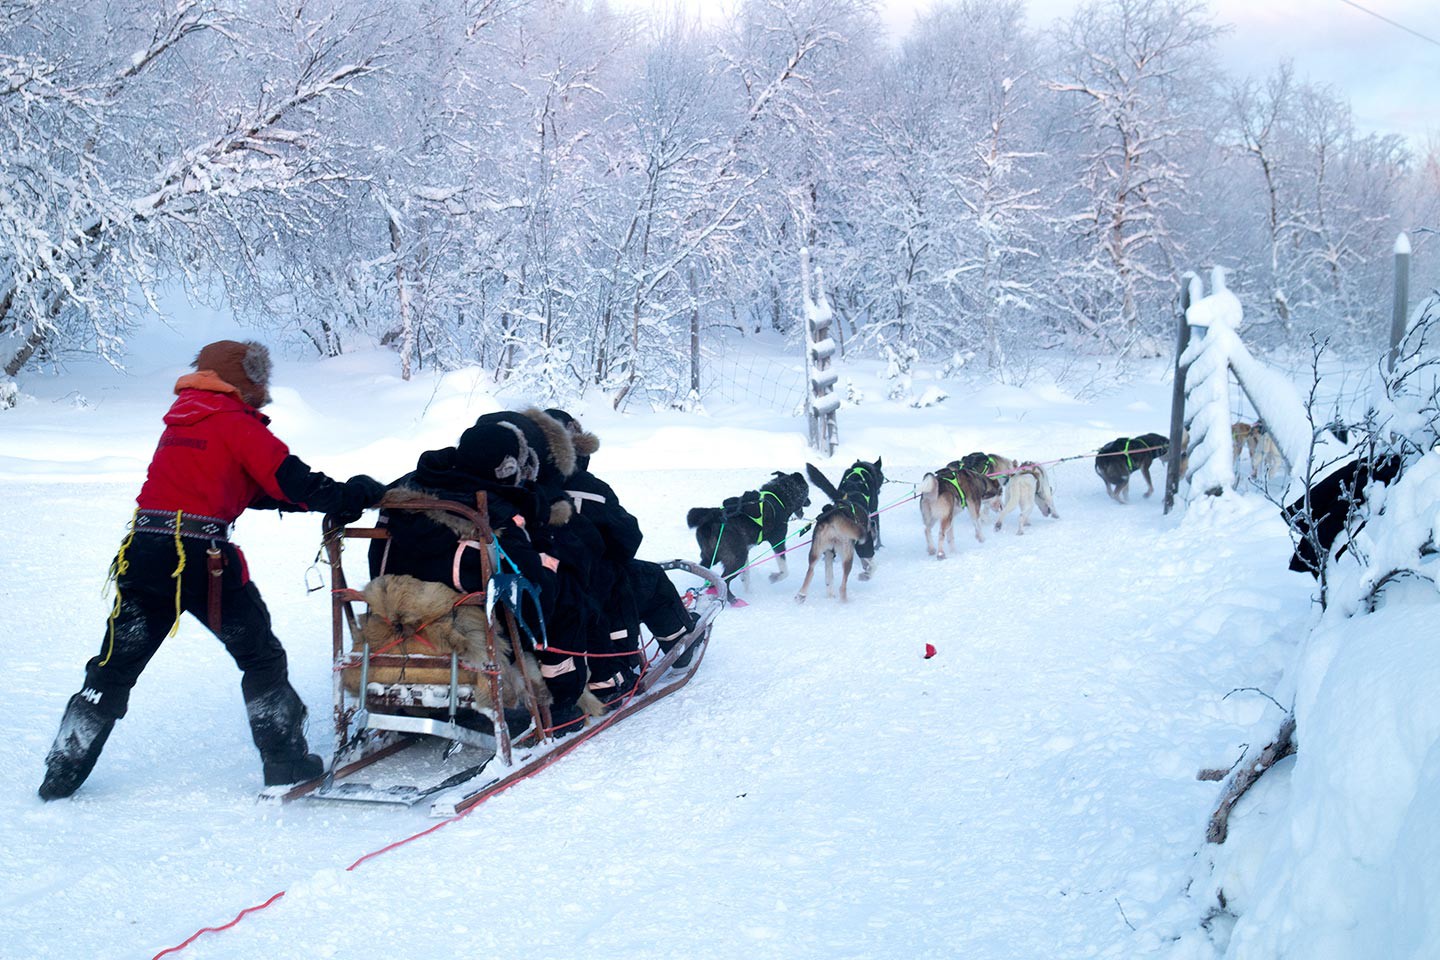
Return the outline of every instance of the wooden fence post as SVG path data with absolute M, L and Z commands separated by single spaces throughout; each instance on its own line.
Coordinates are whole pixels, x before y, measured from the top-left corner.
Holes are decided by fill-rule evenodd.
M 1411 246 L 1407 234 L 1403 232 L 1398 235 L 1394 248 L 1395 266 L 1395 279 L 1393 307 L 1387 370 L 1393 372 L 1398 354 L 1398 347 L 1406 331 L 1408 308 L 1408 293 Z
M 1182 448 L 1184 421 L 1186 367 L 1181 365 L 1181 359 L 1189 345 L 1190 329 L 1186 314 L 1191 304 L 1191 282 L 1197 275 L 1187 271 L 1181 278 L 1179 300 L 1177 342 L 1170 428 L 1170 446 L 1166 464 L 1166 479 L 1163 506 L 1163 513 L 1168 514 L 1173 507 L 1180 480 L 1180 467 L 1184 452 Z
M 839 396 L 832 392 L 839 374 L 831 366 L 836 346 L 829 333 L 833 315 L 823 288 L 823 274 L 817 268 L 812 286 L 808 249 L 802 247 L 801 256 L 802 280 L 802 308 L 804 315 L 806 358 L 806 403 L 810 446 L 826 456 L 832 455 L 838 442 L 836 415 L 840 402 Z

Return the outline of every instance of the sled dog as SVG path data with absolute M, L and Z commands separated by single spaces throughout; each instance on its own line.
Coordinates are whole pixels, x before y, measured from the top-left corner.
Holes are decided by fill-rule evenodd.
M 806 464 L 809 479 L 830 498 L 832 503 L 823 507 L 813 525 L 807 572 L 796 598 L 798 603 L 805 600 L 818 561 L 824 557 L 827 596 L 833 596 L 833 562 L 838 557 L 843 568 L 838 598 L 843 602 L 847 600 L 848 578 L 856 555 L 860 556 L 862 565 L 861 580 L 868 580 L 874 573 L 874 554 L 880 543 L 877 509 L 880 489 L 884 481 L 881 457 L 872 462 L 856 461 L 844 474 L 838 486 L 834 485 L 814 465 Z
M 727 578 L 736 571 L 744 571 L 741 576 L 745 589 L 749 589 L 748 555 L 752 547 L 766 542 L 775 554 L 778 569 L 769 576 L 772 583 L 787 576 L 786 558 L 780 546 L 787 540 L 789 519 L 801 517 L 809 503 L 809 487 L 803 475 L 798 472 L 785 473 L 776 470 L 771 478 L 757 490 L 748 491 L 738 497 L 727 498 L 722 507 L 696 507 L 687 512 L 687 525 L 695 531 L 702 566 L 711 566 L 718 562 Z
M 1017 535 L 1022 535 L 1029 522 L 1029 517 L 1033 507 L 1038 506 L 1043 516 L 1059 519 L 1054 506 L 1053 491 L 1047 474 L 1040 465 L 1028 462 L 1020 464 L 1004 483 L 1003 502 L 994 525 L 995 532 L 1001 530 L 1005 516 L 1013 509 L 1018 509 Z
M 1163 459 L 1169 452 L 1169 438 L 1156 433 L 1147 433 L 1133 438 L 1120 437 L 1101 447 L 1096 456 L 1095 470 L 1105 484 L 1108 495 L 1118 503 L 1128 503 L 1128 487 L 1130 475 L 1138 469 L 1147 483 L 1146 497 L 1152 496 L 1154 489 L 1149 467 L 1156 459 Z
M 1286 468 L 1285 460 L 1263 420 L 1258 420 L 1253 423 L 1238 421 L 1232 425 L 1232 455 L 1238 471 L 1239 456 L 1242 448 L 1249 453 L 1250 464 L 1250 480 L 1255 481 L 1263 469 L 1266 479 L 1283 473 Z

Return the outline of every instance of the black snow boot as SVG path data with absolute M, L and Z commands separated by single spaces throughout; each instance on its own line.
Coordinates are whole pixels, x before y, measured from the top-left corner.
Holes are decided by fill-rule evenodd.
M 286 680 L 264 692 L 247 698 L 246 705 L 253 738 L 262 758 L 265 786 L 275 786 L 311 780 L 324 774 L 324 762 L 319 756 L 309 752 L 304 733 L 304 727 L 307 711 L 300 698 Z
M 574 702 L 557 702 L 550 705 L 551 726 L 548 734 L 554 739 L 559 739 L 584 729 L 586 722 L 586 713 Z
M 544 681 L 552 699 L 550 710 L 551 724 L 548 732 L 551 737 L 559 738 L 584 728 L 586 713 L 577 703 L 586 690 L 587 672 L 583 669 L 576 669 L 553 677 L 546 677 Z
M 103 715 L 81 694 L 75 694 L 70 700 L 53 744 L 45 759 L 47 768 L 46 775 L 38 791 L 39 796 L 46 801 L 69 797 L 81 786 L 91 772 L 115 723 L 114 718 Z

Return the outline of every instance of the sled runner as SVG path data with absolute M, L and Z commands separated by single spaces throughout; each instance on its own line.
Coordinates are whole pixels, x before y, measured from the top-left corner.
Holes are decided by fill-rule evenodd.
M 513 782 L 535 772 L 609 726 L 676 691 L 692 678 L 701 662 L 713 620 L 730 598 L 723 577 L 697 564 L 677 559 L 658 565 L 663 569 L 685 571 L 699 580 L 683 597 L 699 620 L 666 653 L 651 652 L 633 692 L 584 727 L 560 739 L 551 735 L 548 696 L 530 655 L 532 645 L 547 642 L 524 623 L 524 613 L 535 600 L 522 577 L 497 571 L 497 552 L 482 492 L 474 509 L 447 500 L 411 500 L 401 505 L 384 504 L 385 510 L 444 510 L 471 523 L 487 590 L 468 594 L 405 577 L 377 577 L 361 591 L 349 588 L 341 561 L 345 540 L 386 540 L 385 527 L 341 527 L 326 521 L 322 545 L 329 563 L 332 592 L 332 633 L 335 754 L 328 773 L 314 781 L 264 790 L 262 799 L 276 803 L 300 799 L 416 805 L 428 799 L 432 816 L 446 816 L 465 810 Z M 423 623 L 412 615 L 417 603 L 429 603 Z M 685 668 L 671 666 L 693 648 Z M 395 601 L 403 592 L 408 608 Z

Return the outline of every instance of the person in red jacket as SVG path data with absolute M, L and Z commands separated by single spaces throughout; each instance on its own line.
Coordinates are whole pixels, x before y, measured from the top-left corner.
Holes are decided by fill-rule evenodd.
M 348 523 L 381 499 L 385 486 L 364 474 L 341 483 L 311 469 L 268 430 L 269 419 L 258 410 L 269 402 L 270 359 L 266 347 L 256 342 L 217 341 L 202 348 L 194 363 L 195 372 L 181 377 L 143 487 L 131 528 L 111 566 L 117 593 L 99 653 L 86 664 L 83 688 L 70 698 L 53 745 L 45 758 L 47 772 L 38 794 L 46 801 L 70 796 L 89 776 L 116 720 L 126 715 L 130 690 L 164 640 L 175 633 L 182 611 L 196 617 L 219 638 L 242 671 L 241 685 L 253 738 L 262 758 L 265 785 L 277 785 L 315 778 L 324 772 L 323 760 L 309 752 L 303 731 L 306 708 L 288 680 L 287 656 L 272 630 L 268 611 L 249 575 L 243 554 L 230 540 L 231 523 L 248 507 L 329 512 Z

